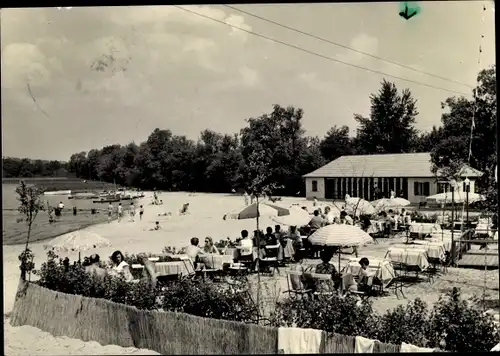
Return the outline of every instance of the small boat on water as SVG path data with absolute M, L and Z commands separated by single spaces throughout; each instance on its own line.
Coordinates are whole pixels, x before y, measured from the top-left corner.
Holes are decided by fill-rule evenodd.
M 105 199 L 97 200 L 93 200 L 93 203 L 110 203 L 119 202 L 123 199 L 115 198 L 113 199 Z

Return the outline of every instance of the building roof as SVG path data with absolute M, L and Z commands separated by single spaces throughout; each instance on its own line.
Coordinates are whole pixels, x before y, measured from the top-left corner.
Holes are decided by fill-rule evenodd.
M 425 177 L 427 178 L 436 176 L 431 172 L 431 157 L 430 153 L 402 153 L 398 154 L 383 154 L 342 156 L 337 159 L 314 171 L 305 175 L 304 178 L 353 177 L 353 178 L 370 177 Z M 482 173 L 472 168 L 468 167 L 464 169 L 463 176 L 474 177 L 482 176 Z

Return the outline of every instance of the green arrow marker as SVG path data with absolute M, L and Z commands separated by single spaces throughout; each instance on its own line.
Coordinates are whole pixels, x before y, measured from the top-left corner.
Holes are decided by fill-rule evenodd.
M 405 3 L 400 3 L 400 10 L 399 15 L 405 19 L 406 20 L 408 20 L 421 12 L 421 9 L 419 5 L 414 2 L 403 2 Z

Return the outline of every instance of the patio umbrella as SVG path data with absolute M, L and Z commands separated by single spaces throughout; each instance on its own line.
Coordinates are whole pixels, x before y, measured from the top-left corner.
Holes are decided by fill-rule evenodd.
M 95 233 L 87 231 L 82 231 L 78 230 L 67 234 L 62 235 L 53 239 L 47 244 L 43 246 L 47 249 L 53 249 L 56 251 L 83 251 L 101 247 L 108 247 L 112 244 L 106 239 Z
M 312 245 L 342 247 L 355 247 L 367 244 L 373 242 L 373 238 L 367 233 L 362 230 L 358 227 L 344 224 L 331 224 L 333 225 L 328 225 L 319 229 L 308 238 Z M 340 247 L 339 250 L 339 257 L 338 261 L 339 265 L 339 273 L 340 271 Z
M 363 199 L 355 197 L 356 198 L 350 198 L 346 199 L 345 205 L 345 209 L 348 214 L 354 214 L 359 216 L 360 215 L 365 214 L 370 215 L 376 213 L 375 209 L 370 202 L 367 201 Z
M 441 193 L 427 197 L 426 200 L 432 201 L 436 201 L 436 203 L 452 203 L 452 196 L 451 192 L 444 192 L 446 193 Z M 467 197 L 466 193 L 462 192 L 455 192 L 453 199 L 455 203 L 460 204 L 466 202 Z M 485 196 L 475 193 L 469 193 L 468 198 L 469 204 L 479 201 L 485 201 Z
M 284 208 L 273 204 L 265 203 L 260 203 L 258 208 L 259 212 L 259 217 L 268 216 L 268 217 L 283 216 L 290 214 L 290 209 Z M 257 217 L 257 202 L 231 213 L 224 215 L 223 220 L 231 219 L 253 219 Z
M 281 216 L 275 216 L 271 218 L 276 223 L 285 225 L 290 226 L 301 226 L 306 225 L 311 221 L 311 216 L 304 210 L 300 208 L 296 207 L 291 207 L 289 210 L 290 214 Z
M 372 202 L 372 204 L 378 212 L 379 211 L 389 209 L 398 209 L 407 206 L 411 204 L 411 202 L 403 198 L 395 198 L 387 199 L 389 198 L 385 198 Z

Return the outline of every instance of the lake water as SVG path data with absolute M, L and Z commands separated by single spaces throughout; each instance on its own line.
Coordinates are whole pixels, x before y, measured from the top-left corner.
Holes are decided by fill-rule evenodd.
M 107 208 L 107 204 L 94 204 L 91 199 L 87 200 L 79 199 L 68 199 L 68 195 L 55 195 L 57 196 L 44 195 L 41 199 L 47 202 L 52 206 L 57 206 L 61 201 L 65 204 L 66 208 L 72 209 L 73 206 L 75 206 L 79 209 L 83 209 L 87 210 L 92 208 L 103 209 Z M 16 184 L 2 184 L 2 191 L 3 195 L 2 199 L 3 205 L 3 209 L 18 209 L 19 203 L 15 190 L 17 186 Z

